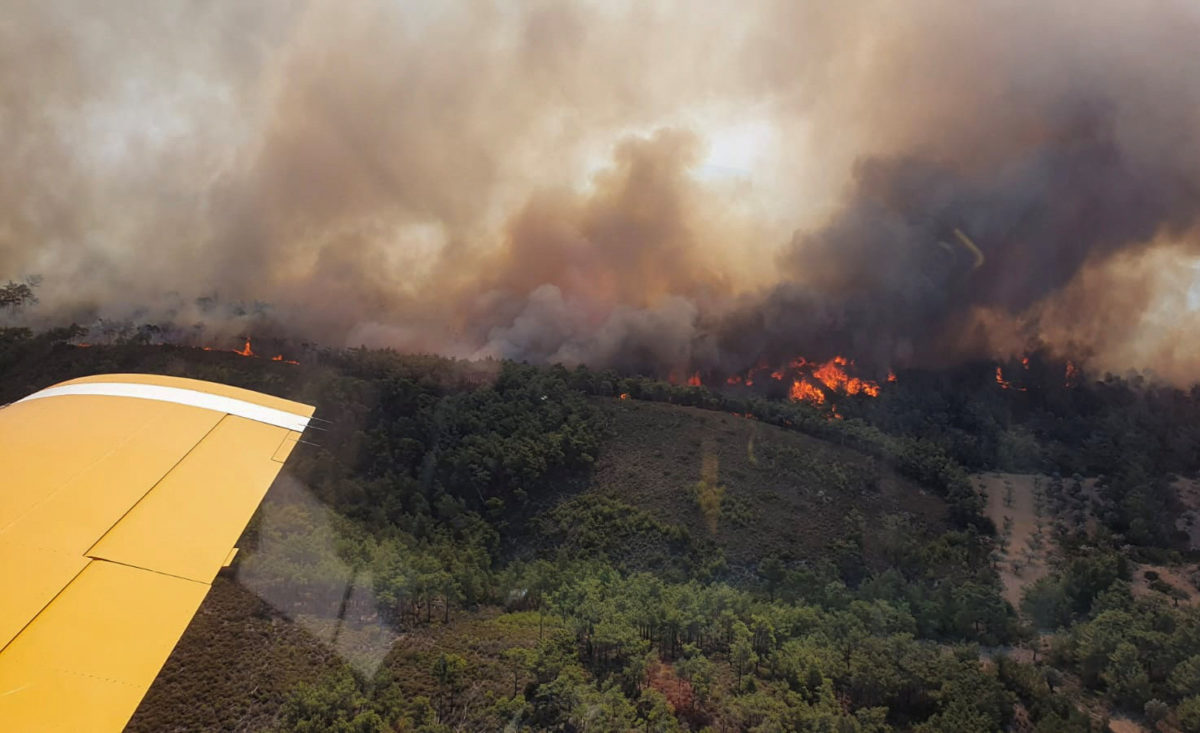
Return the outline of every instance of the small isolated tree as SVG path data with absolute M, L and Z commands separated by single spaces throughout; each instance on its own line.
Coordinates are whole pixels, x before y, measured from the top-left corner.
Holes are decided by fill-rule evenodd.
M 315 685 L 303 683 L 292 689 L 279 711 L 280 729 L 299 733 L 382 733 L 388 729 L 383 720 L 371 707 L 369 700 L 362 692 L 353 677 L 348 672 L 332 676 Z
M 680 677 L 688 680 L 691 684 L 692 692 L 690 702 L 692 709 L 697 704 L 703 705 L 707 700 L 711 691 L 713 680 L 713 670 L 712 663 L 694 646 L 689 644 L 684 647 L 686 656 L 678 660 L 675 665 L 676 672 Z
M 16 282 L 10 281 L 0 286 L 0 310 L 7 309 L 18 309 L 25 305 L 36 303 L 37 299 L 34 293 L 34 288 L 37 284 L 37 280 L 28 280 L 24 282 Z
M 745 623 L 738 620 L 733 627 L 733 638 L 730 649 L 730 658 L 735 668 L 739 681 L 744 673 L 757 665 L 759 658 L 754 649 L 753 637 Z
M 1172 691 L 1181 698 L 1200 690 L 1200 655 L 1193 655 L 1177 665 L 1172 671 L 1168 681 Z
M 1169 713 L 1169 706 L 1161 700 L 1156 698 L 1147 701 L 1144 707 L 1144 713 L 1147 719 L 1153 723 L 1157 723 L 1165 719 Z
M 469 665 L 461 655 L 441 653 L 435 661 L 433 667 L 433 674 L 440 684 L 451 689 L 457 689 L 461 681 L 462 675 Z
M 536 659 L 536 650 L 523 647 L 513 647 L 505 650 L 502 654 L 503 659 L 509 663 L 513 676 L 513 689 L 512 696 L 516 699 L 521 674 L 532 667 Z
M 773 602 L 776 593 L 782 582 L 786 573 L 783 563 L 778 557 L 772 555 L 765 558 L 759 563 L 758 570 L 758 575 L 765 581 L 770 598 Z
M 1113 698 L 1119 703 L 1135 709 L 1143 706 L 1149 695 L 1149 679 L 1146 671 L 1141 663 L 1137 647 L 1130 642 L 1122 641 L 1116 648 L 1107 667 L 1101 675 Z
M 1200 733 L 1200 695 L 1195 695 L 1182 700 L 1175 711 L 1180 728 L 1186 733 Z
M 1029 616 L 1038 627 L 1044 629 L 1054 629 L 1069 624 L 1071 617 L 1071 609 L 1070 602 L 1060 581 L 1053 577 L 1045 577 L 1040 579 L 1026 589 L 1021 602 L 1021 610 Z

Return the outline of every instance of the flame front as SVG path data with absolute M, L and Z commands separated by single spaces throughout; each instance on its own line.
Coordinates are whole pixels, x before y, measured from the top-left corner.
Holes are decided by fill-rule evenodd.
M 789 391 L 789 398 L 793 401 L 806 401 L 814 405 L 820 405 L 824 404 L 826 397 L 823 391 L 819 388 L 813 385 L 805 379 L 801 378 L 794 381 Z
M 249 358 L 268 358 L 261 357 L 253 351 L 250 337 L 246 337 L 243 346 L 238 349 L 230 349 L 218 348 L 210 345 L 190 346 L 190 348 L 198 348 L 204 351 L 230 353 Z M 299 365 L 298 361 L 291 359 L 286 359 L 281 353 L 269 358 L 269 360 L 290 365 Z M 94 344 L 84 342 L 70 344 L 76 348 L 89 348 Z M 143 346 L 181 346 L 181 345 L 165 343 L 143 344 Z
M 850 376 L 843 368 L 852 362 L 841 356 L 836 357 L 822 365 L 813 372 L 813 376 L 831 390 L 836 391 L 843 391 L 851 395 L 863 393 L 876 398 L 879 393 L 879 387 L 877 383 Z
M 1002 368 L 1003 367 L 997 366 L 995 372 L 995 382 L 1003 389 L 1011 389 L 1011 383 L 1006 380 L 1003 375 Z
M 853 376 L 851 370 L 855 362 L 847 357 L 839 355 L 825 362 L 815 362 L 801 356 L 794 357 L 779 367 L 773 368 L 764 361 L 760 361 L 742 375 L 732 375 L 725 380 L 727 385 L 751 387 L 755 384 L 754 376 L 759 373 L 768 374 L 772 380 L 789 383 L 788 394 L 790 400 L 824 407 L 832 418 L 841 418 L 831 400 L 835 394 L 878 396 L 881 388 L 877 382 Z M 887 381 L 896 382 L 895 373 L 889 372 Z

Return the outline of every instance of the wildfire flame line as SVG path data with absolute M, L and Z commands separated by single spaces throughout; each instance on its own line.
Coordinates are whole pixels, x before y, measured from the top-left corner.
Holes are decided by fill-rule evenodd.
M 253 351 L 250 338 L 246 338 L 243 347 L 239 349 L 221 349 L 210 346 L 204 346 L 198 347 L 205 351 L 210 351 L 230 353 L 249 358 L 266 358 L 261 356 Z M 269 358 L 269 360 L 291 365 L 299 365 L 298 361 L 284 358 L 282 354 L 278 354 Z M 83 342 L 71 345 L 77 348 L 90 348 L 94 344 Z M 163 346 L 167 344 L 145 344 L 155 346 Z
M 877 382 L 852 376 L 853 360 L 839 355 L 825 362 L 815 362 L 799 355 L 776 369 L 762 360 L 744 374 L 736 374 L 725 378 L 726 385 L 753 387 L 756 375 L 765 374 L 775 381 L 784 382 L 792 380 L 787 395 L 793 402 L 804 402 L 827 409 L 831 418 L 842 418 L 831 399 L 834 394 L 879 396 L 880 386 Z M 889 371 L 887 381 L 896 382 L 895 374 Z

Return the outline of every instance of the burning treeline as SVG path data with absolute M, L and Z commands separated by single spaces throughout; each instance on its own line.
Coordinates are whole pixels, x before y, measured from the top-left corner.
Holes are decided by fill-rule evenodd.
M 798 352 L 813 360 L 779 380 L 812 398 L 884 382 L 889 369 L 1019 353 L 1032 343 L 1102 370 L 1153 366 L 1160 377 L 1193 381 L 1200 319 L 1188 305 L 1200 202 L 1200 55 L 1193 52 L 1200 16 L 1188 0 L 1161 0 L 1147 13 L 1120 2 L 1002 2 L 730 3 L 414 3 L 365 0 L 346 7 L 322 2 L 195 6 L 171 3 L 17 3 L 1 31 L 0 130 L 11 144 L 0 153 L 0 280 L 42 274 L 41 303 L 24 314 L 30 320 L 169 319 L 222 333 L 275 332 L 327 343 L 606 366 L 648 373 L 753 378 L 758 364 L 786 367 Z M 214 293 L 225 302 L 270 303 L 261 315 L 230 317 L 191 304 Z M 816 374 L 839 356 L 856 362 L 860 382 L 828 383 Z

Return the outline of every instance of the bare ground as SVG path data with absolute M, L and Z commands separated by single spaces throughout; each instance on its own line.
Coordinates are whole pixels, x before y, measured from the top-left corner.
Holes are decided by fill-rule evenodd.
M 999 566 L 1005 599 L 1018 610 L 1023 589 L 1050 572 L 1048 561 L 1052 549 L 1048 512 L 1038 497 L 1038 487 L 1046 481 L 1046 477 L 1030 474 L 987 473 L 973 476 L 973 482 L 988 496 L 988 515 L 994 522 L 1000 535 L 1003 548 Z
M 1186 596 L 1178 598 L 1179 605 L 1200 605 L 1200 590 L 1196 585 L 1196 578 L 1200 576 L 1200 565 L 1168 566 L 1161 565 L 1139 564 L 1133 574 L 1132 591 L 1134 595 L 1145 596 L 1156 595 L 1160 592 L 1151 587 L 1151 582 L 1145 575 L 1146 571 L 1151 571 L 1157 573 L 1159 579 Z
M 1109 730 L 1113 733 L 1149 733 L 1149 729 L 1137 722 L 1125 717 L 1118 716 L 1109 719 Z

